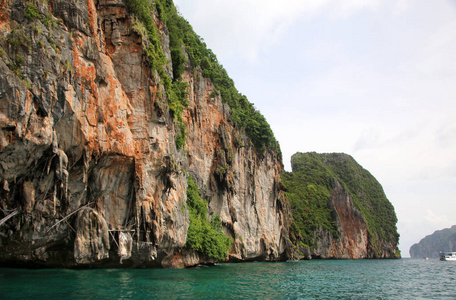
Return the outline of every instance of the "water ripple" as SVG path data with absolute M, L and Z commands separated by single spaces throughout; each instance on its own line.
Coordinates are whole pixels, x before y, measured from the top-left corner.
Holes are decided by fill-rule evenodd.
M 182 270 L 145 269 L 135 270 L 112 269 L 76 270 L 53 269 L 49 270 L 27 270 L 0 268 L 0 299 L 48 298 L 75 299 L 148 299 L 152 298 L 167 299 L 343 299 L 456 299 L 456 263 L 435 260 L 401 259 L 399 260 L 319 260 L 279 263 L 261 263 L 221 264 L 217 266 Z

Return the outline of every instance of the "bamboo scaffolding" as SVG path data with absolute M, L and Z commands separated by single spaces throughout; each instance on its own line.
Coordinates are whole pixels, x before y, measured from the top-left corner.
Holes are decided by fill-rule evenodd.
M 84 208 L 86 208 L 94 202 L 91 202 L 87 204 L 83 206 L 82 206 L 76 210 L 66 216 L 57 222 L 51 227 L 46 231 L 48 232 L 54 228 L 56 226 L 67 219 L 74 214 Z
M 118 250 L 120 247 L 115 238 L 113 234 L 112 235 L 112 231 L 108 230 L 109 233 L 117 246 Z
M 5 222 L 19 213 L 19 212 L 20 211 L 16 210 L 14 211 L 2 219 L 0 221 L 0 226 L 4 224 Z

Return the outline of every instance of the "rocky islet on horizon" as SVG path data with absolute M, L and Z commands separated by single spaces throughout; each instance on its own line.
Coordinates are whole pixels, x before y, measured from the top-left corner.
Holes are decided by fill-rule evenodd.
M 411 258 L 438 258 L 440 252 L 451 252 L 456 251 L 456 224 L 450 228 L 446 228 L 441 230 L 438 230 L 420 240 L 420 242 L 416 243 L 410 247 L 409 252 Z

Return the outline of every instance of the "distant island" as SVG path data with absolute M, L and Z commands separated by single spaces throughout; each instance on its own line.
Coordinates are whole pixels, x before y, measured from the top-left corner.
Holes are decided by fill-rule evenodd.
M 424 257 L 435 258 L 439 258 L 439 251 L 456 251 L 456 225 L 454 225 L 450 228 L 447 228 L 440 230 L 435 231 L 434 233 L 425 237 L 418 243 L 412 245 L 409 251 L 411 258 L 420 258 Z

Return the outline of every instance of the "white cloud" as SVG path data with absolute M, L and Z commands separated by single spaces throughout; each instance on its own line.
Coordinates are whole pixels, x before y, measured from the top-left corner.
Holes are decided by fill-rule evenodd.
M 378 8 L 382 2 L 381 0 L 345 0 L 343 1 L 333 1 L 329 4 L 331 4 L 330 12 L 333 17 L 346 19 L 355 14 L 365 9 L 374 10 Z
M 379 147 L 380 137 L 381 135 L 378 129 L 373 127 L 369 127 L 369 128 L 363 131 L 361 135 L 356 142 L 353 148 L 353 152 L 355 153 L 358 151 L 375 147 Z
M 439 207 L 438 209 L 438 213 L 434 212 L 433 210 L 427 209 L 426 212 L 425 220 L 431 225 L 431 228 L 443 228 L 448 227 L 454 225 L 454 220 L 452 217 L 450 221 L 450 219 L 446 214 L 446 212 L 442 212 L 442 211 Z
M 454 79 L 456 72 L 456 62 L 453 58 L 456 51 L 456 31 L 453 29 L 456 28 L 456 20 L 444 24 L 425 39 L 422 44 L 422 48 L 416 49 L 417 55 L 414 59 L 417 63 L 415 66 L 414 71 L 424 78 L 429 78 L 440 79 L 450 76 Z
M 416 0 L 397 0 L 394 5 L 393 12 L 396 15 L 401 15 L 409 11 L 409 10 L 413 5 Z
M 456 122 L 454 119 L 446 122 L 445 121 L 441 123 L 441 124 L 436 130 L 436 142 L 439 147 L 449 149 L 447 148 L 453 149 L 456 145 Z
M 217 0 L 194 0 L 190 2 L 183 0 L 174 1 L 185 17 L 189 19 L 196 30 L 208 43 L 209 48 L 213 47 L 217 55 L 223 57 L 232 55 L 239 56 L 250 61 L 256 61 L 261 47 L 266 47 L 277 41 L 281 34 L 286 30 L 299 18 L 311 19 L 325 12 L 333 18 L 346 18 L 365 9 L 373 9 L 379 6 L 380 0 L 346 0 L 342 1 L 328 0 L 233 0 L 229 1 Z

